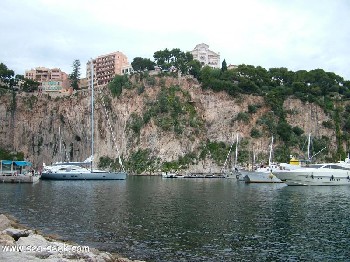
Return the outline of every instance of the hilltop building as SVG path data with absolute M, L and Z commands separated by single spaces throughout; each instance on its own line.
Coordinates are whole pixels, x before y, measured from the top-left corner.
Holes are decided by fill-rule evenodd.
M 227 67 L 228 70 L 235 69 L 237 69 L 239 67 L 236 65 L 229 64 Z
M 94 77 L 93 75 L 94 86 L 103 86 L 111 82 L 116 75 L 129 74 L 132 72 L 132 68 L 128 61 L 127 57 L 121 52 L 117 51 L 109 54 L 99 56 L 93 60 L 92 58 Z M 86 75 L 89 88 L 91 85 L 91 61 L 88 61 L 86 67 Z
M 210 50 L 209 51 L 209 46 L 206 44 L 202 43 L 197 45 L 196 46 L 192 51 L 190 51 L 193 56 L 193 59 L 198 60 L 203 66 L 206 65 L 207 65 L 213 68 L 221 68 L 220 59 L 220 53 L 216 53 Z
M 39 92 L 64 92 L 68 90 L 70 86 L 70 83 L 68 79 L 68 75 L 64 72 L 60 70 L 62 69 L 56 68 L 51 69 L 44 67 L 37 67 L 37 68 L 25 71 L 25 78 L 30 79 L 36 81 L 40 83 L 39 88 Z

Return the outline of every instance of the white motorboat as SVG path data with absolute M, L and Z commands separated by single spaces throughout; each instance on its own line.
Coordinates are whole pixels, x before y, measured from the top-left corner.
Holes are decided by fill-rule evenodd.
M 292 157 L 289 163 L 273 163 L 268 166 L 264 166 L 258 167 L 253 171 L 241 171 L 240 174 L 243 178 L 246 183 L 282 183 L 282 181 L 274 175 L 274 172 L 280 171 L 284 171 L 295 170 L 301 168 L 300 162 L 294 158 Z
M 176 173 L 172 172 L 162 172 L 162 177 L 165 178 L 182 178 L 186 177 L 184 175 L 180 175 Z
M 336 163 L 330 163 L 310 165 L 309 167 L 303 167 L 293 170 L 277 170 L 272 173 L 288 185 L 304 185 L 308 186 L 315 185 L 350 185 L 350 165 L 348 157 L 347 160 Z

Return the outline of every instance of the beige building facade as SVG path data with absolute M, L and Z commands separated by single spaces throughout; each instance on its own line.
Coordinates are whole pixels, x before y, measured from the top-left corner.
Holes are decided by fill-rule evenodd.
M 39 87 L 39 91 L 46 92 L 66 92 L 70 89 L 70 85 L 69 80 L 62 80 L 56 79 L 58 80 L 50 80 L 41 82 L 41 84 Z
M 128 74 L 132 71 L 132 67 L 128 62 L 126 55 L 119 51 L 108 54 L 99 56 L 92 60 L 94 76 L 93 75 L 94 86 L 102 86 L 106 85 L 113 80 L 116 75 L 121 75 L 126 73 Z M 91 85 L 91 60 L 87 62 L 86 69 L 86 75 L 89 88 Z
M 40 83 L 44 81 L 55 80 L 66 80 L 68 79 L 68 75 L 64 72 L 60 70 L 62 69 L 56 68 L 51 69 L 44 67 L 37 67 L 37 68 L 25 71 L 25 78 L 30 79 L 31 79 Z
M 63 92 L 68 89 L 69 89 L 70 84 L 68 79 L 68 75 L 64 72 L 60 70 L 62 69 L 56 68 L 51 69 L 44 67 L 37 67 L 37 68 L 25 71 L 25 78 L 30 79 L 36 81 L 40 83 L 39 87 L 39 91 L 42 92 Z
M 220 59 L 220 53 L 212 52 L 214 51 L 209 50 L 209 45 L 203 43 L 196 45 L 196 47 L 191 51 L 190 51 L 193 56 L 193 59 L 198 60 L 203 66 L 206 65 L 207 65 L 213 68 L 221 68 Z

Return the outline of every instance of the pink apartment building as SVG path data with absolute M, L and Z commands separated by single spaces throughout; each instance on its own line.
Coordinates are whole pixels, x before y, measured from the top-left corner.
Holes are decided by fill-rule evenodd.
M 127 57 L 121 52 L 117 51 L 109 54 L 99 56 L 92 60 L 93 64 L 94 78 L 94 86 L 103 86 L 111 82 L 116 75 L 128 74 L 132 72 L 132 68 L 128 61 Z M 91 85 L 91 61 L 87 61 L 86 75 L 88 82 L 89 88 Z

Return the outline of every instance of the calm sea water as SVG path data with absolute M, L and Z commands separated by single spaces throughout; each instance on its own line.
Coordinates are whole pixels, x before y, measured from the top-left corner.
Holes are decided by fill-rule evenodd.
M 56 234 L 62 238 L 103 250 L 119 253 L 128 258 L 150 261 L 350 261 L 350 187 L 345 186 L 329 187 L 290 187 L 283 184 L 244 184 L 232 179 L 163 179 L 159 177 L 128 177 L 126 181 L 41 181 L 36 184 L 0 184 L 1 212 L 12 214 L 24 224 L 50 234 Z

